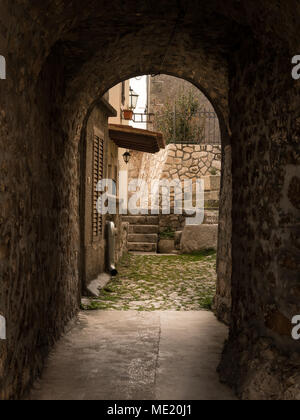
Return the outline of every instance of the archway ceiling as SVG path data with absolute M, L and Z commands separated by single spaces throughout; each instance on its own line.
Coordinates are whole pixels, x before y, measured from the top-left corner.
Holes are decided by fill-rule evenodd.
M 208 1 L 190 0 L 115 0 L 111 1 L 87 0 L 83 3 L 79 0 L 17 0 L 13 2 L 6 1 L 7 13 L 15 18 L 15 24 L 5 28 L 5 21 L 0 22 L 0 29 L 8 34 L 8 41 L 14 37 L 19 42 L 10 45 L 11 56 L 15 52 L 24 66 L 31 72 L 33 80 L 38 76 L 48 56 L 57 52 L 63 60 L 65 81 L 72 95 L 83 90 L 90 98 L 95 97 L 114 84 L 125 78 L 143 73 L 169 73 L 186 79 L 197 84 L 215 105 L 218 101 L 224 114 L 226 108 L 228 93 L 228 62 L 244 34 L 250 34 L 255 38 L 272 38 L 283 41 L 288 49 L 297 44 L 297 39 L 300 32 L 300 2 L 296 0 L 263 0 L 252 2 L 244 0 L 212 0 Z M 184 18 L 177 27 L 176 35 L 169 46 L 169 41 L 181 8 L 186 9 Z

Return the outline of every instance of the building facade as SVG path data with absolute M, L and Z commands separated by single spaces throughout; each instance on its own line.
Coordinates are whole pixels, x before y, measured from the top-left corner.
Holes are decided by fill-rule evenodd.
M 114 123 L 127 125 L 128 123 L 122 119 L 122 109 L 128 106 L 129 90 L 129 82 L 124 82 L 119 84 L 113 88 L 101 99 L 92 112 L 88 120 L 86 130 L 85 149 L 84 153 L 85 159 L 85 172 L 83 201 L 84 213 L 82 217 L 84 235 L 84 257 L 83 288 L 85 288 L 102 273 L 107 272 L 107 257 L 108 247 L 106 225 L 108 221 L 114 222 L 116 230 L 115 241 L 115 262 L 119 259 L 126 250 L 127 242 L 127 224 L 123 223 L 119 215 L 101 215 L 97 209 L 97 204 L 100 194 L 97 190 L 97 183 L 103 179 L 109 179 L 114 181 L 116 187 L 113 192 L 118 197 L 119 174 L 120 170 L 126 171 L 125 163 L 122 157 L 124 150 L 118 147 L 110 137 L 109 128 L 109 123 Z

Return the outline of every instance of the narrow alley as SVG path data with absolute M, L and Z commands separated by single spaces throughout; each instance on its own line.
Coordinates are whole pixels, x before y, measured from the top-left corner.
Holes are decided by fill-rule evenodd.
M 0 0 L 0 400 L 171 399 L 300 400 L 300 49 L 300 0 L 87 0 L 83 3 L 77 0 Z
M 216 253 L 212 250 L 192 255 L 145 255 L 128 254 L 124 256 L 118 265 L 119 276 L 111 280 L 107 286 L 103 288 L 98 299 L 83 299 L 83 310 L 69 332 L 55 347 L 50 357 L 41 380 L 35 386 L 30 398 L 37 400 L 172 400 L 210 400 L 235 399 L 233 391 L 220 383 L 217 372 L 223 346 L 228 334 L 228 329 L 210 312 L 216 287 Z
M 224 400 L 235 399 L 233 391 L 220 383 L 216 369 L 219 363 L 224 342 L 227 337 L 227 328 L 216 320 L 212 313 L 203 311 L 183 312 L 166 311 L 162 312 L 112 311 L 99 311 L 81 312 L 78 320 L 69 333 L 57 344 L 49 358 L 42 379 L 36 383 L 31 394 L 32 400 Z

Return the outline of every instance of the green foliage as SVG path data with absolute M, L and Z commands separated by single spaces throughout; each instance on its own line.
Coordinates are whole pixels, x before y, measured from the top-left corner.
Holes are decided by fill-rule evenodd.
M 119 276 L 113 279 L 101 292 L 99 298 L 93 298 L 81 306 L 83 310 L 131 310 L 144 311 L 167 310 L 210 310 L 216 291 L 216 252 L 210 249 L 188 255 L 161 256 L 157 255 L 128 255 L 123 258 L 118 265 Z
M 177 96 L 168 99 L 160 112 L 155 115 L 155 129 L 159 131 L 163 134 L 167 144 L 174 143 L 182 143 L 191 144 L 203 141 L 205 133 L 206 118 L 199 113 L 204 110 L 203 109 L 198 98 L 192 90 L 187 91 L 187 92 L 181 89 Z
M 200 251 L 191 253 L 192 254 L 182 254 L 180 258 L 192 261 L 201 261 L 205 260 L 209 257 L 214 257 L 215 259 L 217 254 L 216 251 L 213 249 L 208 249 Z
M 207 310 L 211 311 L 213 307 L 213 298 L 209 297 L 205 297 L 202 299 L 200 299 L 199 303 L 202 308 Z
M 214 168 L 213 167 L 210 171 L 210 173 L 212 176 L 216 176 L 217 174 L 217 170 Z
M 160 239 L 167 240 L 174 240 L 175 238 L 175 234 L 174 230 L 171 229 L 171 228 L 167 228 L 162 232 L 161 232 L 159 236 L 160 236 Z
M 104 306 L 101 302 L 95 301 L 91 301 L 90 304 L 86 305 L 81 305 L 81 309 L 84 310 L 90 311 L 99 310 L 103 310 L 107 309 L 105 305 Z
M 210 200 L 206 202 L 205 203 L 205 209 L 209 209 L 211 210 L 213 209 L 218 210 L 219 208 L 219 201 L 214 200 Z

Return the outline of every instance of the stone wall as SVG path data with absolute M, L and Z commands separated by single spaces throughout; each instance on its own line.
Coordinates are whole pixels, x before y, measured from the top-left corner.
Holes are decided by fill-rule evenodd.
M 122 221 L 122 217 L 120 217 L 115 220 L 115 225 L 117 229 L 116 239 L 115 254 L 115 261 L 118 262 L 128 251 L 128 246 L 127 248 L 129 229 L 129 223 L 124 222 Z
M 219 320 L 228 325 L 230 324 L 232 303 L 231 292 L 232 262 L 232 233 L 232 178 L 231 173 L 232 169 L 231 146 L 224 144 L 223 148 L 222 163 L 222 167 L 221 190 L 219 206 L 219 232 L 218 243 L 217 266 L 217 291 L 214 302 L 214 310 Z
M 233 203 L 232 218 L 233 225 L 232 272 L 232 320 L 230 338 L 225 351 L 221 368 L 222 376 L 239 390 L 239 395 L 245 399 L 300 399 L 300 345 L 291 338 L 291 321 L 294 315 L 300 313 L 299 295 L 300 263 L 299 229 L 300 217 L 299 195 L 300 177 L 300 87 L 290 76 L 290 55 L 285 43 L 275 45 L 266 37 L 258 43 L 243 41 L 241 49 L 232 61 L 230 110 L 232 115 L 243 115 L 243 119 L 232 119 L 232 147 Z
M 140 179 L 148 184 L 149 203 L 149 207 L 152 203 L 151 190 L 151 181 L 156 180 L 161 180 L 166 179 L 170 181 L 174 179 L 179 179 L 183 182 L 185 180 L 194 180 L 211 175 L 221 175 L 221 165 L 222 153 L 221 146 L 205 145 L 181 145 L 169 144 L 165 149 L 154 155 L 131 151 L 132 157 L 129 166 L 129 182 L 134 179 Z M 206 200 L 218 201 L 219 195 L 211 196 L 207 190 Z M 142 199 L 142 207 L 148 208 L 146 198 Z
M 213 211 L 206 210 L 204 223 L 209 224 L 218 223 L 218 212 L 220 193 L 220 187 L 219 182 L 221 170 L 221 147 L 210 145 L 180 145 L 170 144 L 165 149 L 154 155 L 145 154 L 137 152 L 131 151 L 132 157 L 129 166 L 129 181 L 138 178 L 146 182 L 149 201 L 145 197 L 141 199 L 141 209 L 149 208 L 149 213 L 152 201 L 156 203 L 155 199 L 151 194 L 151 182 L 157 179 L 161 180 L 165 179 L 171 181 L 179 178 L 182 182 L 189 179 L 195 181 L 200 178 L 204 178 L 205 192 L 205 203 L 206 207 L 214 206 L 215 210 Z M 171 201 L 170 214 L 164 215 L 161 208 L 159 214 L 158 233 L 182 232 L 186 224 L 186 218 L 192 216 L 187 214 L 183 211 L 182 215 L 174 214 L 174 191 L 171 190 Z M 217 304 L 216 309 L 220 319 L 225 320 L 225 316 L 221 316 L 221 305 Z M 226 309 L 230 312 L 230 301 L 226 301 Z M 230 287 L 227 287 L 225 292 L 230 293 Z M 222 299 L 218 295 L 215 300 Z M 211 177 L 210 173 L 217 174 Z M 220 294 L 224 292 L 220 288 Z M 214 246 L 218 242 L 214 241 Z M 189 249 L 185 246 L 185 250 Z M 226 321 L 229 322 L 228 317 Z
M 171 144 L 167 146 L 168 155 L 163 167 L 161 179 L 178 179 L 182 180 L 189 179 L 197 179 L 209 175 L 220 175 L 221 171 L 221 146 L 205 145 L 177 145 Z M 155 176 L 154 172 L 151 176 Z
M 80 220 L 80 183 L 84 159 L 82 151 L 87 122 L 96 103 L 110 87 L 135 74 L 151 74 L 172 69 L 175 75 L 194 80 L 214 101 L 226 127 L 227 113 L 227 69 L 224 54 L 216 50 L 213 55 L 195 46 L 193 33 L 181 37 L 181 45 L 176 47 L 176 57 L 166 61 L 162 70 L 161 59 L 170 36 L 169 28 L 161 24 L 161 16 L 167 16 L 171 26 L 177 17 L 177 12 L 164 0 L 156 4 L 155 16 L 143 15 L 132 25 L 130 9 L 133 5 L 126 0 L 110 3 L 88 0 L 84 8 L 63 1 L 43 3 L 26 1 L 21 3 L 4 1 L 0 3 L 0 40 L 1 54 L 7 58 L 7 80 L 0 83 L 0 148 L 1 184 L 0 231 L 1 241 L 0 264 L 0 312 L 6 317 L 8 340 L 0 343 L 0 399 L 19 398 L 41 372 L 45 360 L 53 344 L 62 334 L 67 324 L 78 312 L 82 285 L 82 258 Z M 202 68 L 201 75 L 193 73 L 195 61 Z
M 185 1 L 188 10 L 166 54 L 171 31 L 178 17 L 178 10 L 170 0 L 152 3 L 121 0 L 110 2 L 86 0 L 85 5 L 61 0 L 43 2 L 2 0 L 0 4 L 0 48 L 7 61 L 7 79 L 0 81 L 0 152 L 1 181 L 0 190 L 0 311 L 7 321 L 8 340 L 0 342 L 0 399 L 19 398 L 40 373 L 49 350 L 79 309 L 81 285 L 80 211 L 79 200 L 81 166 L 80 151 L 87 120 L 95 104 L 110 87 L 134 75 L 168 73 L 192 82 L 203 91 L 212 103 L 219 117 L 223 144 L 223 169 L 228 167 L 227 158 L 232 157 L 232 169 L 222 173 L 222 198 L 225 209 L 221 209 L 221 218 L 226 228 L 219 237 L 225 244 L 219 246 L 222 251 L 222 272 L 229 276 L 231 261 L 224 253 L 232 246 L 232 308 L 231 331 L 222 366 L 222 378 L 234 386 L 243 398 L 296 398 L 299 394 L 299 343 L 290 338 L 290 316 L 300 311 L 297 292 L 299 287 L 299 213 L 297 191 L 299 172 L 299 118 L 300 86 L 291 77 L 291 57 L 299 52 L 300 5 L 298 0 L 287 0 L 251 2 L 244 0 Z M 231 180 L 233 187 L 233 211 L 231 216 Z
M 0 341 L 0 400 L 18 398 L 27 390 L 33 379 L 41 373 L 45 358 L 54 343 L 65 330 L 68 323 L 78 313 L 81 291 L 79 268 L 80 243 L 79 226 L 79 171 L 78 146 L 80 136 L 70 138 L 62 127 L 66 115 L 62 111 L 62 97 L 64 90 L 64 69 L 60 55 L 53 54 L 38 71 L 38 78 L 33 67 L 20 69 L 19 64 L 22 60 L 20 49 L 13 60 L 9 60 L 8 79 L 0 83 L 0 155 L 1 177 L 0 235 L 1 239 L 0 264 L 0 310 L 7 320 L 7 341 Z M 7 13 L 1 1 L 0 8 L 1 26 Z M 35 48 L 23 46 L 28 56 Z M 15 41 L 24 39 L 24 33 L 13 37 Z M 16 21 L 13 26 L 20 26 L 20 22 Z M 10 28 L 13 21 L 6 21 Z

